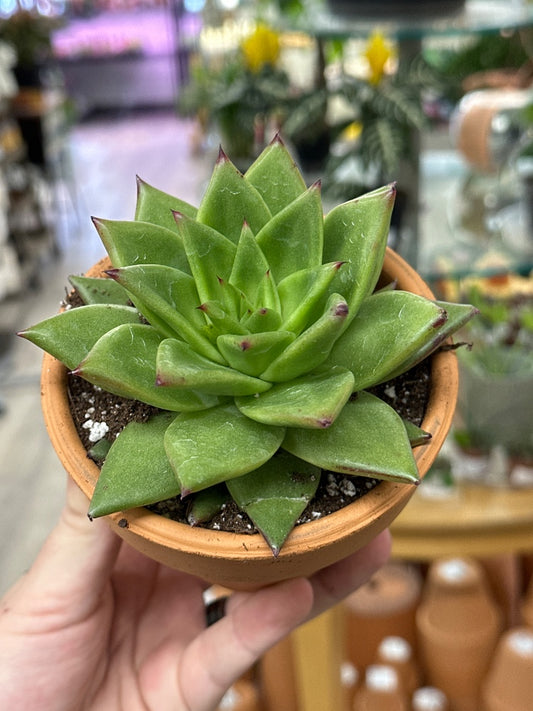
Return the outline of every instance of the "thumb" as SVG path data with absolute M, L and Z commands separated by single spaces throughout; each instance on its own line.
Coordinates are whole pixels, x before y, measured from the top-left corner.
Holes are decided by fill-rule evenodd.
M 90 521 L 87 516 L 88 500 L 69 476 L 67 483 L 66 502 L 58 522 L 50 534 L 29 571 L 15 586 L 8 595 L 21 613 L 51 615 L 57 611 L 65 622 L 64 616 L 81 619 L 93 608 L 95 602 L 100 596 L 108 580 L 119 550 L 121 541 L 102 520 Z

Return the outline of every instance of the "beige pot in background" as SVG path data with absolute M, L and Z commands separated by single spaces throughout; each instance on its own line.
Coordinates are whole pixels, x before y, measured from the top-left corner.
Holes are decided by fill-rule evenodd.
M 255 587 L 298 576 L 307 576 L 361 548 L 389 525 L 405 506 L 414 492 L 415 486 L 382 481 L 378 486 L 356 502 L 333 514 L 295 528 L 276 559 L 260 535 L 241 535 L 192 527 L 166 519 L 142 507 L 107 516 L 108 524 L 128 543 L 146 555 L 164 564 L 233 589 Z M 43 362 L 41 386 L 44 417 L 51 441 L 63 465 L 87 496 L 91 497 L 99 472 L 97 466 L 87 457 L 71 417 L 66 386 L 67 376 L 66 367 L 46 353 Z M 430 398 L 422 427 L 433 435 L 430 444 L 415 449 L 415 457 L 421 477 L 425 475 L 440 450 L 451 424 L 457 397 L 458 381 L 456 355 L 450 351 L 442 351 L 432 357 Z M 397 254 L 388 249 L 382 274 L 382 283 L 396 280 L 399 288 L 433 298 L 432 292 L 418 274 Z M 94 277 L 110 266 L 109 261 L 102 260 L 88 273 Z
M 521 617 L 524 625 L 528 626 L 533 632 L 533 576 L 532 576 L 529 583 L 525 596 L 521 603 Z
M 240 679 L 226 692 L 216 711 L 262 711 L 262 706 L 259 693 L 255 685 L 250 680 Z
M 481 711 L 531 711 L 533 704 L 533 630 L 523 627 L 515 627 L 505 633 L 499 642 L 487 676 L 483 686 Z
M 496 173 L 506 161 L 516 145 L 516 138 L 512 132 L 506 133 L 513 119 L 513 113 L 517 113 L 525 107 L 529 100 L 527 91 L 514 89 L 503 89 L 483 89 L 467 93 L 459 103 L 451 122 L 451 135 L 456 147 L 468 163 L 477 171 L 483 173 Z
M 502 614 L 492 597 L 482 566 L 476 561 L 465 558 L 436 560 L 430 567 L 426 583 L 424 595 L 416 615 L 419 649 L 419 658 L 428 683 L 442 690 L 446 695 L 454 711 L 478 711 L 479 696 L 482 682 L 486 674 L 503 626 Z
M 422 578 L 415 569 L 407 565 L 395 562 L 390 562 L 375 573 L 371 580 L 349 596 L 343 604 L 346 610 L 347 658 L 362 674 L 369 665 L 376 663 L 380 645 L 385 638 L 392 636 L 403 638 L 414 650 L 416 643 L 416 629 L 415 622 L 416 610 L 420 600 L 422 588 Z

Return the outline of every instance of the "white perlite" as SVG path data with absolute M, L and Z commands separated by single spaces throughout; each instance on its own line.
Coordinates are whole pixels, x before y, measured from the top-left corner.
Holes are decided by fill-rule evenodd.
M 109 430 L 109 427 L 106 422 L 96 422 L 89 418 L 82 425 L 84 429 L 90 430 L 89 435 L 89 441 L 95 443 L 102 439 L 106 435 Z

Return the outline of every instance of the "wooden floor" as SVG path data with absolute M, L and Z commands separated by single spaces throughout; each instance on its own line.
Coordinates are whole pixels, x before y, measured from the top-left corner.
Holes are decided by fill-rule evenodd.
M 67 179 L 58 195 L 57 231 L 61 253 L 58 258 L 49 257 L 44 261 L 42 286 L 24 299 L 0 303 L 0 321 L 4 332 L 6 328 L 14 333 L 56 312 L 70 274 L 81 273 L 105 253 L 89 217 L 94 216 L 115 219 L 131 219 L 134 211 L 136 174 L 155 186 L 197 204 L 212 166 L 213 156 L 192 156 L 190 148 L 191 125 L 178 120 L 172 113 L 157 112 L 89 121 L 74 128 L 69 141 L 69 159 L 64 172 Z M 0 361 L 0 400 L 3 410 L 0 421 L 0 594 L 6 590 L 29 566 L 57 517 L 62 504 L 66 476 L 49 443 L 42 419 L 39 396 L 39 378 L 42 352 L 33 345 L 14 336 L 8 356 Z

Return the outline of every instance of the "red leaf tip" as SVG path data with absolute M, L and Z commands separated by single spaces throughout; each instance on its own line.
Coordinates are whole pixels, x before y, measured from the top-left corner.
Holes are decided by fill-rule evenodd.
M 221 145 L 219 147 L 219 152 L 217 157 L 216 164 L 220 164 L 225 162 L 229 162 L 229 159 L 227 155 L 223 149 Z
M 344 318 L 348 315 L 349 310 L 348 306 L 346 302 L 341 302 L 343 303 L 339 303 L 335 309 L 335 316 L 339 317 Z

